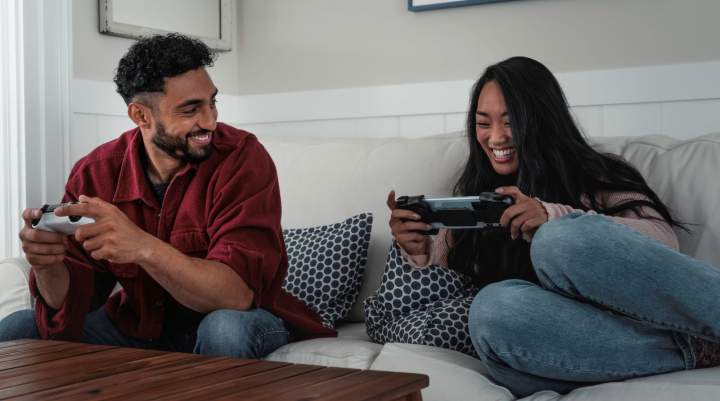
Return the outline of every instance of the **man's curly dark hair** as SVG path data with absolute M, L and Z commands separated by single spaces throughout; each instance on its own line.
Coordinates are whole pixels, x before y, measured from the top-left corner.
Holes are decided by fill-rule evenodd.
M 117 91 L 123 98 L 126 104 L 130 104 L 136 95 L 151 92 L 164 92 L 165 78 L 170 78 L 201 67 L 212 66 L 216 55 L 202 42 L 177 33 L 171 33 L 166 35 L 157 35 L 141 39 L 130 47 L 128 51 L 119 62 L 114 79 L 117 86 Z

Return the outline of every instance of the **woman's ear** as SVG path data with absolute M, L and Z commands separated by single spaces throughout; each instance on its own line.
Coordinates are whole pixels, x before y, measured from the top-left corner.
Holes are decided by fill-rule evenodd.
M 128 105 L 128 116 L 139 128 L 144 129 L 150 129 L 153 123 L 153 119 L 152 112 L 149 107 L 140 103 L 133 102 Z

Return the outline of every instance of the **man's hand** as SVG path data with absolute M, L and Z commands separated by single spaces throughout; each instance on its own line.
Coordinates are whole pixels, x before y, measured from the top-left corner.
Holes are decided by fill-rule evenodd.
M 75 233 L 75 239 L 82 244 L 83 248 L 90 253 L 91 257 L 97 260 L 106 260 L 112 263 L 122 264 L 129 263 L 140 264 L 147 253 L 148 247 L 158 239 L 138 227 L 121 211 L 115 206 L 98 198 L 81 195 L 78 203 L 64 206 L 56 210 L 56 215 L 61 216 L 79 215 L 93 218 L 96 222 L 78 227 Z
M 512 196 L 515 200 L 515 204 L 507 208 L 501 217 L 500 222 L 504 227 L 510 225 L 511 238 L 516 239 L 521 233 L 525 240 L 530 241 L 539 226 L 548 221 L 548 216 L 546 211 L 541 202 L 536 199 L 525 196 L 516 186 L 499 187 L 495 191 L 499 193 Z
M 67 250 L 65 234 L 32 229 L 32 220 L 41 217 L 42 213 L 41 209 L 35 208 L 29 208 L 24 210 L 22 216 L 25 223 L 19 234 L 25 256 L 30 265 L 37 271 L 59 266 L 63 266 L 63 262 L 66 250 Z

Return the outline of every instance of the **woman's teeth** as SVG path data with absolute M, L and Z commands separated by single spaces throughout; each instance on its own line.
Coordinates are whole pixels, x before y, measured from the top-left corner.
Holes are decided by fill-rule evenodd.
M 515 151 L 514 148 L 506 148 L 504 149 L 492 149 L 492 152 L 496 158 L 502 159 L 507 158 L 512 155 Z

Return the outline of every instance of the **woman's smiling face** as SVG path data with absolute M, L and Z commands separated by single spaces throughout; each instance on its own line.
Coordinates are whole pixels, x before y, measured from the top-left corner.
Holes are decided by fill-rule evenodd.
M 519 160 L 512 139 L 512 134 L 504 96 L 498 84 L 494 81 L 489 81 L 483 87 L 479 95 L 476 113 L 476 139 L 490 160 L 493 168 L 499 175 L 509 175 L 517 172 L 519 165 Z

